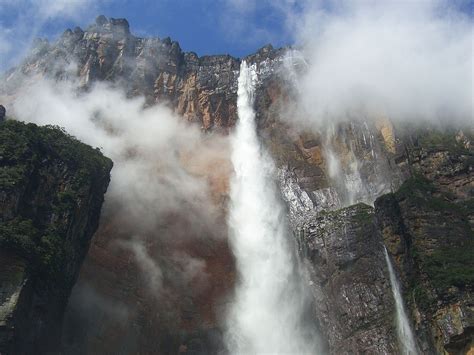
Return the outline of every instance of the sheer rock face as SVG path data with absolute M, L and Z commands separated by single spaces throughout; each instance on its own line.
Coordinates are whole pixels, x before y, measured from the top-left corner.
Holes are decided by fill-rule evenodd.
M 39 127 L 32 124 L 26 125 L 12 120 L 0 124 L 0 281 L 0 352 L 8 354 L 41 353 L 58 350 L 63 314 L 71 289 L 77 278 L 81 264 L 87 252 L 91 238 L 97 228 L 104 194 L 109 182 L 109 173 L 113 164 L 99 152 L 69 137 L 58 129 Z
M 388 273 L 383 254 L 383 244 L 376 227 L 373 208 L 363 204 L 359 204 L 350 207 L 327 213 L 317 215 L 298 226 L 297 239 L 300 253 L 309 271 L 308 280 L 314 295 L 315 315 L 323 326 L 328 340 L 331 354 L 352 354 L 356 348 L 358 353 L 378 354 L 399 352 L 393 312 L 394 302 L 392 297 Z
M 474 296 L 473 292 L 474 268 L 473 197 L 474 175 L 472 169 L 473 152 L 470 146 L 455 141 L 453 136 L 450 144 L 437 144 L 436 148 L 427 144 L 414 150 L 412 154 L 412 166 L 417 175 L 406 181 L 396 193 L 381 197 L 375 203 L 377 218 L 387 248 L 394 258 L 400 277 L 403 282 L 405 300 L 408 304 L 423 353 L 437 353 L 464 354 L 474 350 Z M 423 175 L 432 179 L 428 180 Z
M 471 200 L 473 198 L 474 182 L 474 160 L 473 131 L 468 130 L 450 131 L 443 133 L 428 129 L 420 135 L 415 136 L 415 141 L 408 147 L 409 154 L 408 158 L 410 165 L 412 171 L 423 176 L 432 181 L 437 188 L 442 192 L 448 194 L 453 201 L 458 202 Z
M 158 354 L 177 353 L 179 349 L 195 353 L 216 353 L 223 350 L 221 321 L 225 311 L 225 303 L 234 283 L 235 273 L 233 256 L 225 237 L 225 230 L 200 230 L 184 215 L 176 213 L 160 223 L 156 230 L 140 236 L 144 243 L 147 253 L 163 272 L 162 283 L 157 290 L 150 286 L 150 280 L 142 268 L 142 263 L 130 249 L 120 247 L 119 241 L 127 241 L 135 230 L 134 226 L 123 221 L 124 216 L 111 212 L 105 214 L 100 227 L 95 236 L 90 250 L 66 312 L 63 351 L 71 354 L 94 353 L 141 353 L 152 352 Z
M 464 134 L 452 132 L 443 133 L 427 130 L 398 140 L 396 151 L 403 152 L 391 157 L 400 171 L 410 177 L 396 192 L 382 196 L 375 201 L 375 216 L 367 219 L 374 225 L 364 228 L 363 219 L 353 218 L 358 205 L 344 209 L 337 209 L 345 204 L 336 186 L 316 185 L 324 180 L 299 173 L 293 166 L 310 166 L 315 160 L 296 156 L 299 145 L 285 151 L 278 175 L 283 197 L 288 206 L 290 220 L 304 260 L 310 271 L 308 282 L 312 285 L 316 311 L 315 315 L 325 327 L 329 341 L 329 351 L 335 353 L 348 353 L 354 349 L 371 353 L 399 353 L 394 325 L 394 314 L 389 279 L 382 251 L 382 244 L 386 245 L 395 262 L 398 271 L 421 353 L 428 354 L 437 353 L 464 354 L 472 351 L 473 333 L 473 298 L 472 287 L 474 275 L 473 254 L 473 200 L 474 174 L 472 163 L 474 155 L 469 141 Z M 360 229 L 364 236 L 357 239 Z M 365 319 L 372 319 L 372 323 L 365 323 Z M 378 339 L 375 344 L 369 339 Z
M 463 354 L 471 347 L 474 318 L 472 279 L 472 256 L 474 251 L 472 230 L 464 217 L 447 207 L 444 211 L 436 207 L 431 208 L 424 204 L 438 203 L 430 197 L 423 197 L 423 202 L 415 200 L 420 197 L 420 190 L 410 190 L 414 196 L 402 197 L 398 194 L 384 196 L 376 202 L 377 215 L 385 242 L 397 265 L 405 290 L 404 296 L 410 310 L 422 351 L 427 354 L 447 352 L 457 354 Z

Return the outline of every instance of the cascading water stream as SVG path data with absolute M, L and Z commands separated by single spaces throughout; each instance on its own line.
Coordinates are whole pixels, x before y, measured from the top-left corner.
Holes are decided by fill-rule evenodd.
M 403 300 L 401 294 L 399 285 L 389 256 L 386 248 L 384 246 L 384 252 L 389 274 L 392 291 L 395 302 L 396 310 L 397 332 L 400 343 L 402 347 L 403 355 L 416 355 L 417 353 L 415 339 L 407 316 L 405 310 Z
M 288 231 L 285 212 L 282 203 L 278 197 L 273 162 L 260 145 L 256 132 L 255 113 L 253 108 L 256 73 L 254 67 L 248 67 L 244 60 L 241 65 L 238 87 L 238 114 L 239 118 L 232 144 L 232 158 L 235 174 L 231 182 L 229 220 L 229 227 L 231 243 L 235 256 L 239 279 L 235 293 L 235 298 L 230 306 L 227 317 L 226 343 L 230 353 L 243 354 L 312 354 L 316 353 L 314 328 L 303 322 L 306 304 L 297 261 Z

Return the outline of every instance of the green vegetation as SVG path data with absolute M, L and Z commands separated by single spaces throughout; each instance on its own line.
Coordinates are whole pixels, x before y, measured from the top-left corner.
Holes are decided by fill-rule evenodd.
M 430 181 L 421 175 L 414 175 L 403 183 L 395 194 L 398 199 L 411 198 L 416 197 L 425 199 L 425 197 L 430 195 L 437 190 L 435 188 Z
M 457 204 L 458 206 L 462 211 L 465 215 L 474 214 L 474 198 L 472 198 L 461 202 Z
M 446 289 L 452 286 L 455 286 L 460 288 L 471 287 L 474 283 L 474 240 L 469 240 L 465 245 L 453 246 L 437 250 L 430 255 L 425 255 L 421 261 L 423 269 L 428 275 L 434 287 L 438 289 Z
M 420 134 L 418 141 L 419 145 L 426 149 L 444 149 L 454 154 L 459 155 L 469 155 L 470 153 L 468 149 L 461 142 L 457 142 L 455 132 L 449 131 L 431 130 L 431 131 Z
M 12 166 L 4 166 L 0 167 L 0 185 L 3 188 L 13 188 L 23 183 L 24 183 L 24 178 L 27 172 L 26 170 L 26 166 L 22 164 Z
M 20 218 L 17 218 L 0 224 L 0 246 L 5 249 L 11 250 L 31 261 L 37 271 L 44 274 L 48 277 L 58 278 L 66 275 L 60 275 L 61 271 L 61 266 L 64 260 L 64 254 L 63 250 L 64 241 L 60 236 L 52 234 L 43 235 L 43 232 L 34 225 L 32 220 Z
M 37 255 L 39 263 L 49 275 L 60 275 L 67 278 L 67 275 L 61 275 L 62 267 L 67 256 L 66 253 L 66 247 L 61 236 L 57 234 L 53 231 L 45 235 L 43 235 L 39 244 L 37 247 Z
M 37 251 L 36 247 L 40 232 L 33 224 L 31 220 L 20 218 L 17 218 L 0 224 L 0 247 L 13 250 L 24 256 L 31 258 L 35 256 Z
M 453 202 L 454 200 L 450 193 L 443 192 L 438 189 L 428 180 L 421 176 L 414 176 L 405 182 L 395 194 L 398 201 L 407 200 L 408 204 L 414 204 L 415 208 L 413 217 L 419 220 L 418 224 L 421 228 L 416 229 L 414 237 L 413 256 L 421 271 L 427 275 L 432 286 L 439 292 L 447 292 L 450 287 L 466 288 L 474 286 L 474 236 L 468 221 L 468 215 L 473 212 L 474 203 L 472 199 L 458 203 Z M 423 307 L 428 307 L 431 301 L 421 285 L 415 285 L 411 288 L 416 302 Z M 433 250 L 423 247 L 419 250 L 416 245 L 426 243 L 430 245 L 434 240 L 437 247 Z
M 412 294 L 415 301 L 418 307 L 420 307 L 424 312 L 428 311 L 430 307 L 434 305 L 435 301 L 429 294 L 425 287 L 421 284 L 417 284 L 412 287 Z
M 59 281 L 66 281 L 69 276 L 64 274 L 64 269 L 71 247 L 70 229 L 81 202 L 91 194 L 93 190 L 106 185 L 112 163 L 108 158 L 104 157 L 98 149 L 93 149 L 65 133 L 63 129 L 51 126 L 43 127 L 11 120 L 0 124 L 0 193 L 7 197 L 4 213 L 0 213 L 0 247 L 11 250 L 30 261 L 32 270 Z M 104 191 L 94 191 L 99 194 Z
M 428 210 L 443 212 L 454 212 L 461 216 L 465 216 L 469 205 L 460 204 L 452 202 L 452 196 L 448 193 L 444 192 L 442 193 L 433 185 L 431 181 L 420 175 L 413 175 L 410 179 L 406 180 L 395 194 L 398 200 L 407 199 Z M 470 205 L 474 205 L 472 201 Z
M 352 208 L 356 208 L 356 212 L 352 217 L 353 221 L 362 226 L 363 225 L 372 224 L 373 222 L 374 213 L 373 208 L 363 203 L 359 203 L 350 207 Z
M 12 182 L 18 181 L 28 171 L 32 164 L 42 164 L 49 160 L 59 159 L 70 168 L 74 168 L 76 174 L 75 178 L 76 188 L 90 180 L 92 175 L 110 170 L 112 164 L 110 160 L 102 155 L 98 148 L 94 149 L 66 133 L 62 128 L 55 126 L 40 127 L 32 123 L 26 124 L 16 121 L 10 120 L 3 123 L 0 127 L 0 166 L 2 170 L 0 174 L 0 188 L 13 187 Z

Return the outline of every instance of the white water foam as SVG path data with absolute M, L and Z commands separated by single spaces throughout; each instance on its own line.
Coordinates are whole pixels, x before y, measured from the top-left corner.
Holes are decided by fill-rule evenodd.
M 260 144 L 256 132 L 255 113 L 253 108 L 256 77 L 255 69 L 242 62 L 238 84 L 238 111 L 239 119 L 232 143 L 232 161 L 235 172 L 231 182 L 229 218 L 230 237 L 239 276 L 234 299 L 229 308 L 227 319 L 226 343 L 230 353 L 243 354 L 313 354 L 317 352 L 314 328 L 303 321 L 307 314 L 305 292 L 302 284 L 293 242 L 290 236 L 284 208 L 277 192 L 275 168 L 272 161 Z

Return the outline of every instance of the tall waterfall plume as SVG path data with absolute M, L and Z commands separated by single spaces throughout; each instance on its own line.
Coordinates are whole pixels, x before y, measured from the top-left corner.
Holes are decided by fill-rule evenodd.
M 238 354 L 316 354 L 316 344 L 314 328 L 304 322 L 306 300 L 293 243 L 288 231 L 285 211 L 279 197 L 275 177 L 275 169 L 272 161 L 260 144 L 256 132 L 255 113 L 253 108 L 255 83 L 257 78 L 255 68 L 242 61 L 238 83 L 238 121 L 232 144 L 232 161 L 235 173 L 231 182 L 229 221 L 230 237 L 239 275 L 235 296 L 227 315 L 227 325 L 226 342 L 229 352 Z
M 386 248 L 384 248 L 385 257 L 389 273 L 390 280 L 393 296 L 395 301 L 396 311 L 397 333 L 400 345 L 402 346 L 403 355 L 415 355 L 419 352 L 417 352 L 415 339 L 404 307 L 403 299 L 401 295 L 400 287 L 398 282 L 389 256 Z

